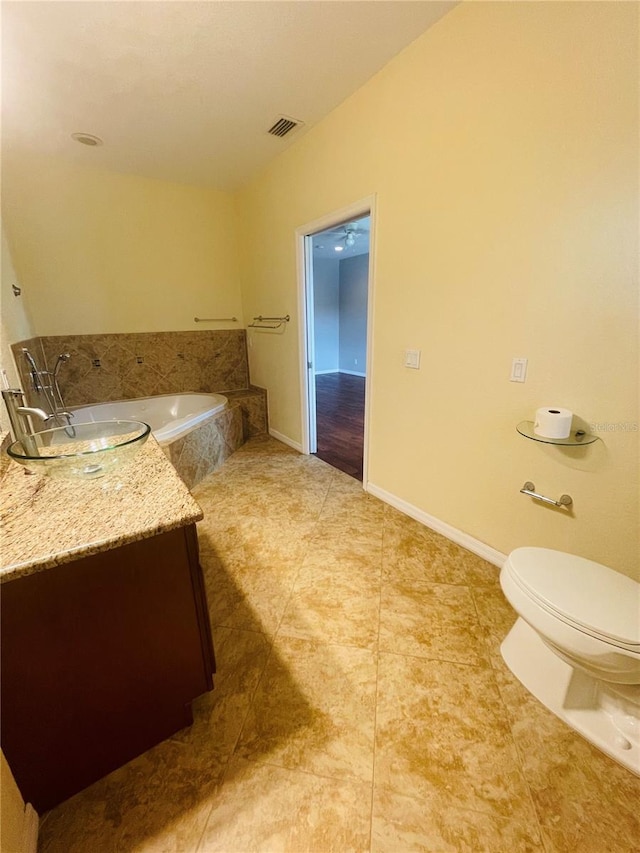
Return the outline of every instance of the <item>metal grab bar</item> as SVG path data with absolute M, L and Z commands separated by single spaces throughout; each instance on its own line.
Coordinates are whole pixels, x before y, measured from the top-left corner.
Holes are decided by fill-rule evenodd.
M 535 486 L 531 481 L 527 481 L 520 490 L 520 492 L 542 502 L 558 507 L 567 507 L 571 506 L 573 502 L 572 498 L 567 493 L 560 496 L 559 500 L 555 500 L 546 496 L 540 494 L 535 491 Z
M 249 323 L 247 327 L 262 329 L 277 329 L 285 323 L 290 322 L 290 315 L 289 314 L 279 317 L 267 317 L 260 315 L 253 317 L 253 320 L 258 322 Z M 274 325 L 263 325 L 264 323 L 271 324 L 276 324 Z
M 237 322 L 237 317 L 234 316 L 229 318 L 204 318 L 194 317 L 194 322 L 198 323 L 203 322 Z

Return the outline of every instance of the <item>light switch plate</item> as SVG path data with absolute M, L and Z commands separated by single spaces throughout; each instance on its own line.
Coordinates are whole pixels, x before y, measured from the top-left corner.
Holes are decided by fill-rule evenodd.
M 419 369 L 420 365 L 421 350 L 406 349 L 404 356 L 404 366 L 415 369 Z
M 511 370 L 510 381 L 524 383 L 526 380 L 526 376 L 528 360 L 527 358 L 513 358 Z

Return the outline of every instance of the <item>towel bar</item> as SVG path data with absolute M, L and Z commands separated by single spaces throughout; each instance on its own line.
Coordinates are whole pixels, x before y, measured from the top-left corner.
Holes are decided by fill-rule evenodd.
M 290 315 L 289 314 L 279 317 L 268 317 L 260 315 L 253 317 L 253 320 L 258 322 L 249 323 L 247 327 L 262 329 L 277 329 L 284 324 L 290 322 Z M 273 325 L 263 325 L 266 324 L 275 324 Z

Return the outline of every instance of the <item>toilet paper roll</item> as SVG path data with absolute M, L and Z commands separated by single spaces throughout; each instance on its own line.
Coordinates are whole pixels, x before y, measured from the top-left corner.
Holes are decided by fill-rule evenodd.
M 534 433 L 541 437 L 553 439 L 560 439 L 569 437 L 571 430 L 573 413 L 570 410 L 558 407 L 543 407 L 536 410 L 534 429 Z

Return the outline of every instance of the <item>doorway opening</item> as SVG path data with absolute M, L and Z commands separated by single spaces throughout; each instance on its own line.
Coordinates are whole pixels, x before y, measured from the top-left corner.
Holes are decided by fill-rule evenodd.
M 304 261 L 303 303 L 305 338 L 304 342 L 303 397 L 306 411 L 303 449 L 366 484 L 366 445 L 368 400 L 367 389 L 370 366 L 369 350 L 371 255 L 371 207 L 367 206 L 345 218 L 344 214 L 326 218 L 303 231 Z

